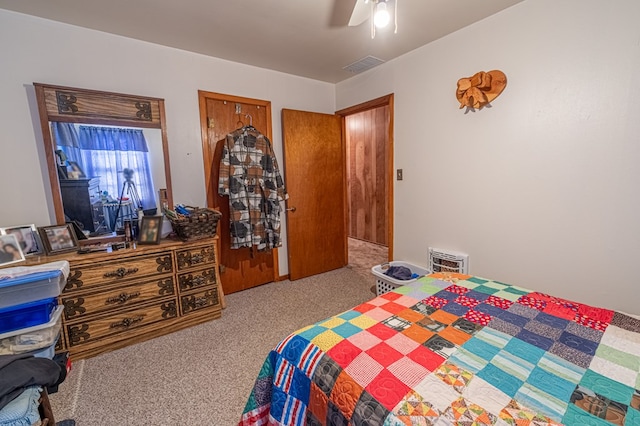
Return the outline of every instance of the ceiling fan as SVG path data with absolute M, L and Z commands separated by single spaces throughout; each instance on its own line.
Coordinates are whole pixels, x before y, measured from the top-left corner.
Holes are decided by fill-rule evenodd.
M 376 28 L 382 28 L 387 26 L 393 17 L 395 28 L 395 33 L 397 33 L 397 6 L 398 0 L 353 0 L 346 2 L 343 0 L 335 0 L 342 3 L 342 13 L 349 14 L 348 26 L 359 26 L 369 19 L 370 21 L 372 38 L 374 38 Z

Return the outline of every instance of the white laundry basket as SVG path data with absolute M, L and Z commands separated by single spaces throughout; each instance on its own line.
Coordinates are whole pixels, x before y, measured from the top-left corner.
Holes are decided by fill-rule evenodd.
M 414 282 L 420 277 L 429 274 L 430 270 L 420 266 L 414 265 L 410 263 L 401 261 L 392 261 L 372 267 L 372 272 L 376 278 L 376 294 L 379 296 L 393 290 L 398 287 L 404 285 Z M 391 266 L 403 266 L 409 268 L 413 274 L 418 274 L 419 277 L 407 280 L 397 280 L 383 273 Z

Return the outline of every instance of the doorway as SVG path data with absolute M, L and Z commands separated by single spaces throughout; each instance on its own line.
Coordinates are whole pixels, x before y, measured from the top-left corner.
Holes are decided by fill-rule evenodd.
M 392 259 L 393 250 L 393 94 L 336 112 L 343 117 L 345 146 L 346 150 L 347 210 L 348 267 L 366 279 L 371 280 L 371 267 Z
M 218 191 L 219 166 L 222 155 L 223 142 L 228 134 L 245 125 L 251 125 L 270 140 L 272 139 L 271 116 L 271 105 L 269 101 L 260 100 L 203 91 L 199 91 L 200 115 L 206 188 L 207 192 L 207 206 L 218 210 L 223 214 L 218 226 L 220 252 L 219 257 L 221 282 L 225 295 L 274 281 L 278 279 L 278 254 L 277 249 L 261 252 L 248 247 L 237 249 L 231 249 L 229 219 L 230 215 L 229 200 L 227 196 L 219 196 Z

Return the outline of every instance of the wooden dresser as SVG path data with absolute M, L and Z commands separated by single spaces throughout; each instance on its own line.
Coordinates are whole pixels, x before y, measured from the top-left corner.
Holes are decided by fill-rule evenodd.
M 218 270 L 217 237 L 187 243 L 166 240 L 157 245 L 140 245 L 135 249 L 124 249 L 109 253 L 101 252 L 82 254 L 75 253 L 29 259 L 29 264 L 65 260 L 69 261 L 71 271 L 65 287 L 60 297 L 60 304 L 64 306 L 63 323 L 63 334 L 56 349 L 69 351 L 72 359 L 82 359 L 221 317 L 222 295 Z

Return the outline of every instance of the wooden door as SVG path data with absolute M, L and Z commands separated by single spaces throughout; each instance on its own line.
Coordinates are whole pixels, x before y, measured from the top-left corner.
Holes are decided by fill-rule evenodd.
M 389 126 L 389 105 L 379 107 L 349 115 L 345 117 L 345 137 L 347 157 L 347 190 L 348 198 L 347 203 L 349 214 L 348 235 L 351 237 L 387 246 L 388 230 L 388 164 L 389 158 L 387 153 Z
M 289 273 L 291 281 L 342 267 L 347 264 L 345 193 L 345 150 L 342 138 L 342 122 L 340 116 L 282 109 L 285 183 L 289 196 L 287 214 L 287 230 Z
M 224 293 L 229 294 L 273 281 L 277 278 L 277 250 L 258 252 L 249 248 L 230 249 L 229 202 L 228 197 L 218 195 L 219 164 L 222 155 L 223 141 L 227 134 L 244 125 L 252 125 L 271 140 L 271 119 L 270 102 L 208 92 L 199 91 L 200 112 L 205 176 L 205 182 L 207 190 L 207 205 L 222 212 L 222 218 L 219 222 L 218 230 L 220 237 L 220 276 Z

